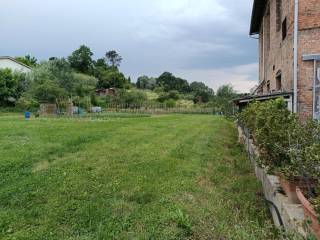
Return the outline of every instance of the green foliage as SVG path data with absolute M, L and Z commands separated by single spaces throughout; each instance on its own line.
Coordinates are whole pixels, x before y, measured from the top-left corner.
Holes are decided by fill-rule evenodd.
M 100 88 L 112 88 L 110 87 L 117 88 L 125 88 L 128 84 L 127 80 L 123 74 L 116 68 L 109 68 L 107 69 L 98 69 L 96 73 L 96 76 L 98 79 L 97 87 Z
M 193 82 L 190 84 L 190 88 L 194 96 L 193 100 L 194 100 L 195 103 L 206 103 L 210 101 L 210 100 L 214 95 L 214 91 L 203 83 L 201 82 Z
M 250 130 L 260 150 L 260 156 L 262 164 L 271 168 L 279 168 L 286 165 L 290 160 L 287 151 L 289 148 L 289 137 L 288 132 L 292 124 L 296 123 L 296 119 L 288 110 L 285 101 L 280 98 L 279 99 L 262 102 L 256 102 L 248 106 L 239 116 L 240 121 Z
M 32 93 L 35 99 L 40 102 L 51 103 L 56 103 L 57 99 L 62 99 L 66 98 L 68 94 L 66 90 L 64 88 L 60 87 L 58 83 L 54 81 L 46 80 L 38 83 L 34 85 L 32 89 Z
M 192 234 L 192 224 L 190 219 L 188 215 L 189 214 L 184 213 L 181 209 L 178 209 L 173 216 L 173 220 L 177 223 L 178 227 L 182 228 L 185 236 L 188 236 Z
M 84 45 L 81 45 L 79 49 L 75 50 L 68 58 L 69 63 L 70 61 L 70 66 L 76 71 L 81 73 L 85 73 L 87 74 L 91 72 L 92 72 L 93 66 L 93 62 L 92 58 L 93 54 L 90 49 L 90 48 Z
M 213 104 L 219 112 L 221 112 L 225 115 L 233 115 L 233 105 L 232 100 L 238 96 L 236 92 L 231 85 L 222 85 L 222 86 L 218 88 L 216 95 L 213 101 Z
M 164 102 L 170 100 L 176 100 L 180 99 L 180 95 L 178 91 L 174 90 L 172 90 L 168 92 L 162 92 L 158 97 L 158 101 L 160 102 Z
M 175 90 L 181 93 L 185 93 L 190 92 L 190 89 L 189 84 L 186 80 L 179 78 L 175 77 L 172 73 L 166 72 L 163 73 L 163 74 L 158 77 L 156 82 L 158 86 L 159 86 L 163 87 L 164 91 L 169 92 L 167 91 L 174 90 Z
M 72 95 L 75 91 L 75 82 L 73 76 L 72 71 L 68 62 L 64 59 L 55 59 L 50 61 L 40 63 L 28 76 L 30 80 L 31 84 L 31 88 L 29 90 L 30 94 L 39 102 L 49 102 L 53 103 L 56 102 L 56 99 L 62 99 Z
M 34 99 L 26 97 L 20 97 L 16 104 L 17 108 L 24 111 L 36 111 L 39 107 L 40 105 L 38 101 Z
M 25 91 L 29 84 L 25 74 L 16 72 L 13 72 L 9 69 L 0 69 L 0 106 L 14 106 L 16 102 L 24 91 Z
M 74 86 L 74 91 L 73 91 L 76 95 L 81 97 L 90 96 L 94 91 L 99 80 L 92 76 L 79 73 L 75 73 L 73 74 Z
M 165 106 L 168 108 L 174 108 L 176 105 L 176 101 L 173 99 L 169 99 L 165 101 L 164 102 Z
M 136 84 L 137 88 L 142 89 L 147 89 L 151 90 L 155 89 L 156 85 L 157 87 L 156 79 L 154 78 L 150 78 L 147 76 L 142 76 L 137 79 L 137 83 Z
M 244 126 L 249 129 L 260 150 L 260 160 L 263 165 L 267 166 L 272 170 L 283 173 L 287 177 L 291 179 L 295 178 L 320 179 L 320 175 L 318 169 L 320 165 L 320 159 L 319 155 L 320 147 L 320 127 L 318 123 L 312 120 L 307 121 L 306 123 L 300 122 L 296 115 L 290 113 L 284 100 L 281 98 L 263 102 L 255 102 L 250 104 L 243 112 L 239 114 L 239 119 Z
M 89 110 L 92 105 L 91 102 L 91 98 L 90 96 L 82 97 L 76 96 L 72 98 L 72 100 L 75 106 L 77 106 L 86 110 Z
M 139 107 L 143 105 L 143 103 L 147 101 L 147 96 L 143 91 L 133 90 L 124 90 L 124 89 L 118 91 L 116 96 L 108 96 L 107 101 L 109 103 L 120 105 L 124 107 Z
M 106 52 L 105 56 L 108 64 L 112 66 L 114 68 L 118 68 L 120 66 L 122 59 L 122 58 L 115 50 L 111 50 L 111 51 Z
M 27 55 L 24 57 L 16 57 L 15 59 L 20 62 L 30 67 L 35 67 L 37 64 L 37 59 L 34 57 L 29 56 L 31 55 Z
M 222 86 L 218 88 L 217 93 L 216 92 L 217 97 L 227 99 L 232 99 L 237 96 L 237 95 L 235 91 L 231 85 L 222 85 Z

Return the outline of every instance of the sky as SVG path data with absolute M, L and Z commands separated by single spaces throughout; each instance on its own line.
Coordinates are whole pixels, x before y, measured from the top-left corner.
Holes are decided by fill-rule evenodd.
M 252 5 L 252 0 L 27 0 L 0 0 L 0 56 L 22 56 L 29 54 L 40 60 L 45 60 L 52 56 L 59 57 L 66 57 L 83 44 L 89 46 L 94 54 L 94 58 L 102 58 L 107 50 L 116 50 L 123 58 L 120 70 L 128 77 L 135 81 L 138 76 L 145 75 L 156 77 L 166 70 L 189 81 L 201 81 L 216 90 L 220 86 L 224 84 L 231 84 L 239 92 L 248 92 L 258 81 L 257 40 L 248 37 Z

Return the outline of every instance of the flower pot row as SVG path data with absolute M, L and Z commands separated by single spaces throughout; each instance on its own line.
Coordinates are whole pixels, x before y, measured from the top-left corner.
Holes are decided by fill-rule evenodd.
M 282 176 L 280 174 L 279 179 L 280 185 L 287 196 L 290 203 L 297 204 L 301 204 L 303 208 L 305 217 L 310 228 L 313 233 L 317 238 L 318 239 L 320 239 L 320 226 L 317 213 L 315 211 L 312 205 L 304 193 L 305 187 L 301 182 L 297 181 L 289 181 L 287 180 Z

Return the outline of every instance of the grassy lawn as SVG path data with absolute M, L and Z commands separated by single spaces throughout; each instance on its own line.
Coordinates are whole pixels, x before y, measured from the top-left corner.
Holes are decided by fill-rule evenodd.
M 167 115 L 158 117 L 142 118 L 114 118 L 101 120 L 35 119 L 26 121 L 16 116 L 4 116 L 0 118 L 0 239 L 71 239 L 218 239 L 222 240 L 235 239 L 278 239 L 261 195 L 260 186 L 252 172 L 245 153 L 237 143 L 236 130 L 232 122 L 221 118 L 203 115 Z

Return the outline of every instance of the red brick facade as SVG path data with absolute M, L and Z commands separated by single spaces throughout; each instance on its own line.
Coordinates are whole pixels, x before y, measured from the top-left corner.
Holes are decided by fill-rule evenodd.
M 284 92 L 293 91 L 294 77 L 294 0 L 269 0 L 266 4 L 260 27 L 259 36 L 259 71 L 260 89 L 257 94 L 267 94 L 277 92 Z M 303 118 L 312 117 L 313 113 L 313 84 L 315 76 L 314 61 L 303 61 L 303 56 L 314 54 L 320 55 L 320 0 L 299 0 L 298 31 L 298 106 L 298 114 Z

